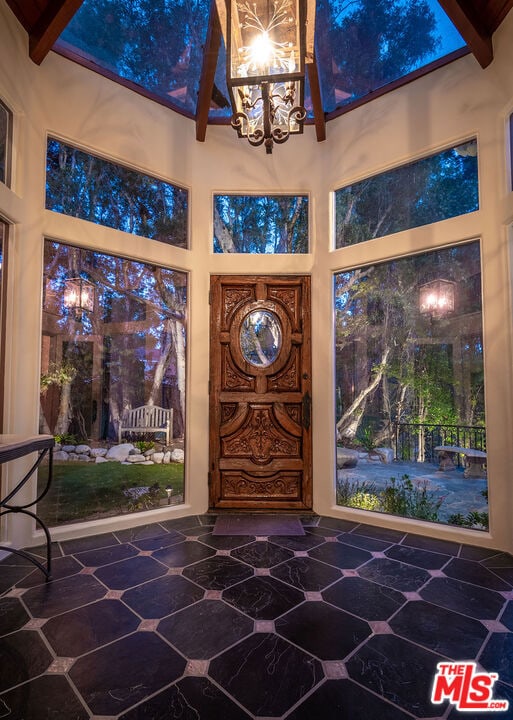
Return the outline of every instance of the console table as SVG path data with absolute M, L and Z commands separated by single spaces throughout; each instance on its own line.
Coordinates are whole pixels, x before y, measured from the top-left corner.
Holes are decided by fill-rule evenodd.
M 44 522 L 33 512 L 29 509 L 36 505 L 47 493 L 51 485 L 53 473 L 53 455 L 52 451 L 55 441 L 53 435 L 39 435 L 29 436 L 9 434 L 0 434 L 0 464 L 14 460 L 35 452 L 39 453 L 38 457 L 30 469 L 4 497 L 0 494 L 0 517 L 12 513 L 19 513 L 33 518 L 42 528 L 45 534 L 46 540 L 47 560 L 46 567 L 39 561 L 35 555 L 23 550 L 14 549 L 10 547 L 0 545 L 0 550 L 17 554 L 27 559 L 37 566 L 45 574 L 47 581 L 51 574 L 51 539 L 49 531 Z M 48 478 L 44 488 L 39 494 L 36 489 L 36 499 L 24 504 L 17 503 L 16 496 L 26 484 L 45 458 L 48 457 Z

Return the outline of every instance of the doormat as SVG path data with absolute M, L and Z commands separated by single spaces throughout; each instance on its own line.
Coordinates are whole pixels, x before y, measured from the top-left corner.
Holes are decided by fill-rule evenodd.
M 221 515 L 217 517 L 212 535 L 235 536 L 245 535 L 256 536 L 285 535 L 305 535 L 304 529 L 299 518 L 291 516 L 269 515 Z

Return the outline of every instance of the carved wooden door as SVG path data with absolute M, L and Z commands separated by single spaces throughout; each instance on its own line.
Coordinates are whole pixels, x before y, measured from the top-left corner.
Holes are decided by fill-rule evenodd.
M 310 326 L 310 278 L 305 276 L 213 276 L 211 284 L 210 429 L 210 508 L 281 509 L 312 509 L 311 469 L 311 363 Z

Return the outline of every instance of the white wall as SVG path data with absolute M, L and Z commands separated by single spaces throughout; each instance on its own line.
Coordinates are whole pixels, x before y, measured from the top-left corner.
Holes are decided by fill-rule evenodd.
M 312 273 L 314 481 L 314 509 L 319 513 L 347 517 L 513 551 L 513 492 L 509 478 L 513 466 L 512 367 L 508 224 L 513 220 L 513 194 L 507 191 L 505 123 L 513 107 L 513 12 L 494 36 L 496 60 L 483 72 L 471 55 L 328 123 L 326 143 L 316 143 L 313 126 L 269 155 L 239 139 L 230 127 L 209 126 L 205 143 L 195 142 L 195 123 L 51 52 L 39 68 L 27 58 L 27 38 L 4 1 L 0 0 L 0 97 L 15 113 L 13 191 L 0 186 L 0 215 L 12 222 L 7 339 L 6 432 L 33 433 L 38 429 L 42 253 L 44 236 L 190 271 L 189 361 L 187 394 L 186 505 L 176 509 L 151 512 L 153 522 L 161 512 L 183 514 L 203 512 L 208 508 L 208 290 L 211 273 Z M 334 374 L 332 351 L 332 273 L 338 270 L 470 239 L 482 239 L 487 429 L 488 433 L 491 533 L 481 533 L 381 516 L 335 506 L 333 385 L 326 380 Z M 478 135 L 481 209 L 476 213 L 347 248 L 331 251 L 330 220 L 332 190 L 405 161 Z M 45 151 L 47 133 L 190 189 L 191 250 L 182 250 L 44 210 Z M 234 191 L 310 193 L 311 200 L 311 254 L 300 256 L 228 256 L 212 254 L 212 193 Z M 143 513 L 118 520 L 54 530 L 54 537 L 61 538 L 147 521 Z M 32 529 L 20 523 L 8 527 L 8 537 L 16 546 L 33 542 Z

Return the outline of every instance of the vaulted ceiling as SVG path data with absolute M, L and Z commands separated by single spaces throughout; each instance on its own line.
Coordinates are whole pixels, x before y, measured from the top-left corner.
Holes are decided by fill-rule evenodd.
M 93 4 L 91 0 L 5 0 L 8 5 L 28 34 L 28 53 L 34 63 L 41 64 L 49 52 L 53 49 L 151 98 L 195 119 L 197 140 L 204 140 L 207 123 L 227 122 L 226 96 L 216 75 L 222 38 L 214 0 L 205 0 L 208 19 L 205 23 L 206 31 L 199 50 L 198 77 L 195 81 L 196 86 L 193 100 L 194 106 L 180 103 L 188 90 L 179 84 L 172 90 L 167 89 L 164 95 L 140 82 L 135 82 L 112 69 L 112 64 L 98 62 L 90 43 L 85 52 L 76 53 L 75 48 L 66 41 L 66 34 L 73 25 L 72 20 L 83 4 Z M 460 36 L 457 49 L 415 71 L 406 74 L 406 81 L 410 81 L 419 75 L 470 51 L 483 69 L 493 61 L 493 35 L 512 7 L 513 0 L 438 0 L 439 5 Z M 316 35 L 316 57 L 308 72 L 310 119 L 315 125 L 318 140 L 324 140 L 326 120 L 397 86 L 404 78 L 383 81 L 383 87 L 367 87 L 357 96 L 351 97 L 347 90 L 347 70 L 343 85 L 336 75 L 333 55 L 323 52 L 324 41 L 328 34 L 326 26 L 320 24 L 321 43 Z M 326 73 L 322 63 L 329 66 L 330 92 L 333 99 L 327 108 Z M 155 44 L 155 50 L 165 54 L 165 40 Z M 318 0 L 318 9 L 328 4 L 333 0 Z M 183 49 L 180 56 L 181 63 L 186 53 Z M 95 6 L 101 6 L 101 0 L 95 0 Z M 192 51 L 188 48 L 188 63 Z M 337 68 L 339 77 L 345 75 Z M 351 49 L 354 55 L 354 44 Z

